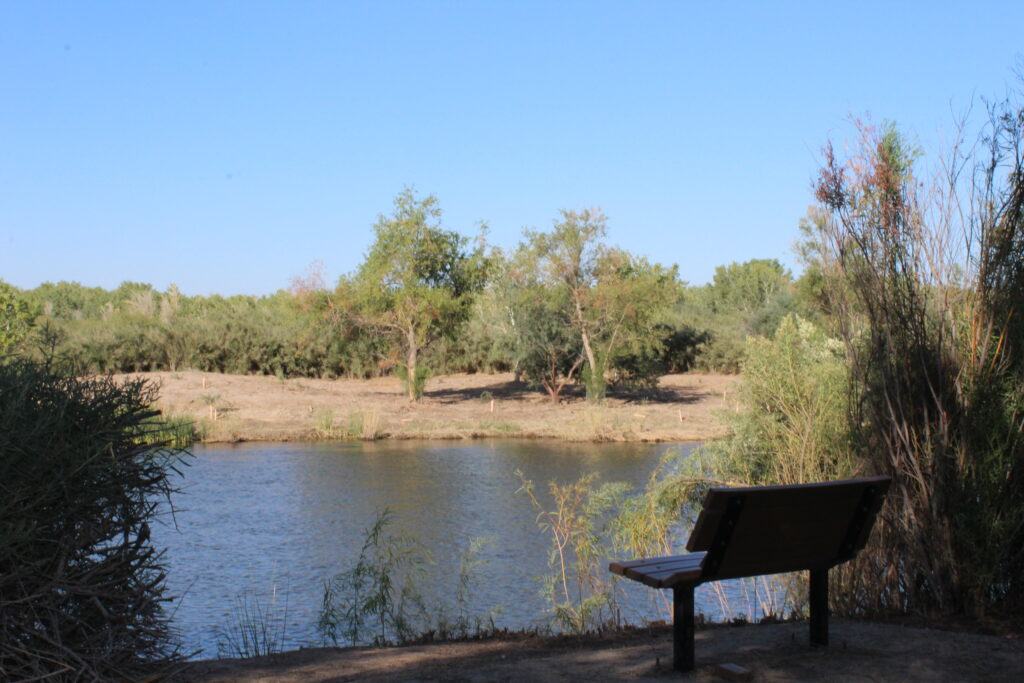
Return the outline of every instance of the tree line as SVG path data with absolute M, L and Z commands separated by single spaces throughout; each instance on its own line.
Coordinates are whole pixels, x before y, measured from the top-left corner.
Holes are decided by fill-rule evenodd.
M 606 217 L 599 210 L 563 211 L 548 231 L 526 231 L 522 241 L 510 250 L 488 245 L 484 233 L 471 237 L 445 226 L 438 198 L 403 190 L 373 226 L 374 239 L 361 265 L 330 289 L 317 268 L 269 296 L 187 296 L 173 285 L 163 292 L 146 283 L 126 282 L 112 290 L 59 281 L 24 290 L 0 282 L 0 353 L 55 353 L 85 373 L 196 370 L 284 377 L 367 378 L 393 373 L 402 378 L 410 399 L 419 398 L 429 375 L 457 372 L 508 372 L 556 400 L 576 386 L 591 399 L 600 401 L 609 387 L 648 388 L 663 374 L 691 370 L 738 372 L 747 336 L 770 334 L 788 312 L 816 315 L 814 283 L 807 277 L 796 278 L 775 259 L 760 259 L 718 267 L 711 283 L 694 287 L 682 280 L 677 267 L 659 264 L 608 243 Z

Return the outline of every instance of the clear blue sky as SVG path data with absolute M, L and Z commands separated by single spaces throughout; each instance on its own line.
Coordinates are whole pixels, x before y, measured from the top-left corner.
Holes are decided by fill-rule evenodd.
M 285 286 L 313 260 L 323 260 L 330 281 L 357 265 L 369 242 L 371 225 L 405 184 L 440 197 L 448 226 L 469 233 L 480 219 L 490 223 L 493 243 L 512 246 L 524 227 L 547 228 L 561 207 L 602 206 L 610 218 L 610 241 L 665 263 L 678 263 L 685 280 L 705 282 L 719 263 L 776 256 L 789 264 L 798 221 L 811 201 L 810 185 L 824 140 L 851 138 L 850 114 L 895 120 L 928 148 L 951 128 L 952 115 L 978 95 L 1005 94 L 1024 50 L 1024 2 L 984 3 L 735 3 L 448 3 L 61 3 L 8 1 L 0 4 L 0 278 L 23 287 L 61 278 L 110 287 L 126 279 L 178 285 L 187 293 L 266 293 Z

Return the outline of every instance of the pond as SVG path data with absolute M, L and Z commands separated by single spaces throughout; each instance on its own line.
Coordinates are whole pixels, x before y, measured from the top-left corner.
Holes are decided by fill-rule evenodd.
M 693 450 L 695 444 L 575 444 L 535 441 L 392 442 L 286 443 L 198 446 L 184 475 L 181 494 L 175 496 L 176 524 L 157 524 L 153 534 L 158 547 L 167 547 L 170 594 L 181 597 L 170 605 L 174 624 L 189 651 L 203 657 L 217 656 L 216 631 L 229 623 L 237 596 L 255 597 L 282 619 L 287 608 L 284 648 L 322 644 L 316 627 L 325 579 L 350 566 L 358 554 L 366 530 L 385 507 L 393 513 L 395 531 L 409 534 L 429 549 L 433 559 L 422 587 L 426 597 L 452 602 L 461 554 L 474 538 L 486 538 L 471 607 L 477 613 L 498 608 L 497 625 L 510 628 L 534 627 L 550 622 L 538 578 L 547 572 L 549 538 L 537 528 L 535 512 L 519 489 L 518 469 L 544 492 L 548 481 L 570 482 L 589 472 L 599 472 L 602 481 L 623 481 L 640 488 L 667 449 Z M 637 585 L 629 591 L 627 616 L 633 620 L 658 617 L 653 592 Z M 699 608 L 711 617 L 719 614 L 718 602 L 711 593 L 698 591 Z

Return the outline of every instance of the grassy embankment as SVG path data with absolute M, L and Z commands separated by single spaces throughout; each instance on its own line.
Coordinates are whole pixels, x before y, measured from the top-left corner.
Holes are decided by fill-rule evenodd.
M 612 396 L 599 405 L 589 405 L 581 396 L 567 396 L 556 406 L 540 393 L 515 384 L 512 375 L 454 375 L 431 378 L 424 398 L 414 404 L 405 399 L 397 378 L 359 380 L 279 379 L 267 376 L 228 375 L 190 371 L 144 373 L 161 384 L 159 406 L 166 416 L 193 418 L 204 442 L 263 441 L 288 441 L 318 439 L 375 439 L 551 438 L 578 441 L 677 441 L 704 440 L 724 435 L 725 427 L 717 414 L 731 405 L 730 398 L 736 380 L 735 376 L 708 374 L 669 375 L 662 378 L 657 391 L 642 395 Z

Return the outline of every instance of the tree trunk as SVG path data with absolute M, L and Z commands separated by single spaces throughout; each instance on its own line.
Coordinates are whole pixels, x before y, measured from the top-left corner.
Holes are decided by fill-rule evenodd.
M 408 336 L 407 371 L 407 392 L 409 400 L 414 403 L 417 399 L 416 388 L 417 353 L 417 349 L 414 331 L 409 331 Z
M 581 338 L 588 364 L 592 373 L 596 371 L 596 363 L 585 321 L 579 294 L 574 291 L 573 298 L 576 314 L 577 324 L 579 327 Z
M 597 371 L 596 361 L 590 341 L 589 336 L 584 328 L 581 332 L 581 336 L 584 349 L 587 359 L 587 361 L 592 373 Z

